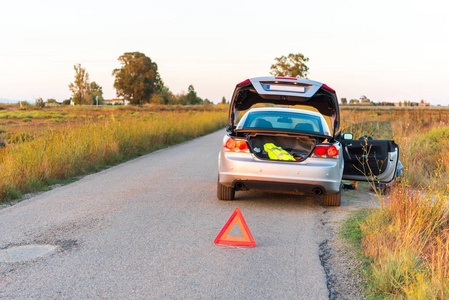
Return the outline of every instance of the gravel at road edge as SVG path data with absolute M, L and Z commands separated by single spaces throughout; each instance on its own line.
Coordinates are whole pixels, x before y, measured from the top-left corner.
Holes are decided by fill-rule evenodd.
M 374 199 L 374 194 L 360 189 L 359 191 L 343 192 L 343 202 L 341 207 L 331 207 L 324 209 L 321 223 L 326 234 L 326 238 L 320 245 L 320 257 L 321 263 L 325 271 L 327 279 L 327 285 L 329 292 L 329 299 L 366 299 L 363 294 L 363 286 L 366 281 L 361 275 L 359 271 L 362 267 L 362 263 L 355 256 L 354 252 L 344 239 L 339 233 L 341 228 L 351 212 L 365 206 L 377 206 L 374 201 L 368 199 Z

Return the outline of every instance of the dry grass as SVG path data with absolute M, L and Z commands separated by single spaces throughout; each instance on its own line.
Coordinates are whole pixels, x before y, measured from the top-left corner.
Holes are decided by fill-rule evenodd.
M 399 144 L 401 151 L 401 160 L 405 168 L 405 178 L 398 188 L 392 190 L 392 194 L 381 200 L 382 207 L 371 211 L 360 224 L 362 235 L 362 252 L 374 261 L 370 268 L 370 281 L 373 293 L 381 298 L 414 299 L 449 299 L 449 207 L 448 203 L 449 157 L 449 109 L 370 109 L 344 109 L 342 115 L 345 122 L 344 126 L 358 122 L 375 120 L 389 121 L 392 125 L 395 141 Z
M 388 295 L 398 298 L 425 299 L 449 299 L 449 211 L 447 195 L 433 189 L 418 192 L 405 188 L 399 188 L 394 190 L 385 203 L 383 207 L 372 212 L 361 225 L 363 237 L 362 246 L 365 255 L 374 259 L 371 278 L 373 291 L 377 294 Z
M 84 115 L 93 116 L 82 110 L 73 113 L 78 116 L 72 120 L 78 120 L 59 127 L 52 124 L 44 128 L 38 126 L 7 128 L 2 135 L 12 134 L 7 147 L 0 149 L 0 201 L 19 197 L 21 193 L 29 192 L 41 189 L 55 180 L 61 180 L 99 170 L 106 166 L 174 144 L 214 131 L 226 125 L 227 110 L 193 111 L 151 111 L 147 109 L 135 110 L 122 109 L 120 114 L 109 113 L 97 114 L 85 121 L 79 121 Z

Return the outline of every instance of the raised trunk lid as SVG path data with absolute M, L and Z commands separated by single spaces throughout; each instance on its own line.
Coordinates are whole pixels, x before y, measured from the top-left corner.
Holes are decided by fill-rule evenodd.
M 231 101 L 229 113 L 229 125 L 228 130 L 233 133 L 235 128 L 237 116 L 240 111 L 246 110 L 259 103 L 268 103 L 278 105 L 301 105 L 315 108 L 319 113 L 330 118 L 332 128 L 332 138 L 339 132 L 339 109 L 338 100 L 335 91 L 330 88 L 326 85 L 318 82 L 300 78 L 262 77 L 245 80 L 237 85 Z

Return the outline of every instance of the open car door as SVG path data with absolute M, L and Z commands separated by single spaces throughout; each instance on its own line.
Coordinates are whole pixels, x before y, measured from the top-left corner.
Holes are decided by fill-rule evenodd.
M 366 181 L 384 183 L 389 183 L 395 178 L 396 170 L 399 158 L 399 147 L 392 139 L 392 132 L 390 122 L 385 122 L 374 121 L 356 124 L 345 129 L 340 140 L 343 150 L 344 166 L 343 179 L 359 181 Z

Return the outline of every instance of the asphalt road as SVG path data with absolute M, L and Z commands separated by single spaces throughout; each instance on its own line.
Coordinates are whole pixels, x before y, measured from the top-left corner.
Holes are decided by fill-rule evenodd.
M 219 131 L 192 141 L 147 155 L 83 178 L 77 182 L 43 193 L 14 205 L 0 210 L 0 249 L 10 249 L 14 246 L 27 245 L 55 245 L 59 248 L 50 255 L 20 262 L 0 262 L 0 299 L 77 299 L 96 298 L 119 299 L 328 299 L 329 295 L 325 273 L 319 257 L 320 247 L 326 235 L 321 219 L 326 210 L 316 197 L 255 192 L 237 192 L 235 201 L 219 201 L 216 197 L 217 159 L 224 131 Z M 257 244 L 255 248 L 214 245 L 213 241 L 237 207 L 239 207 Z

